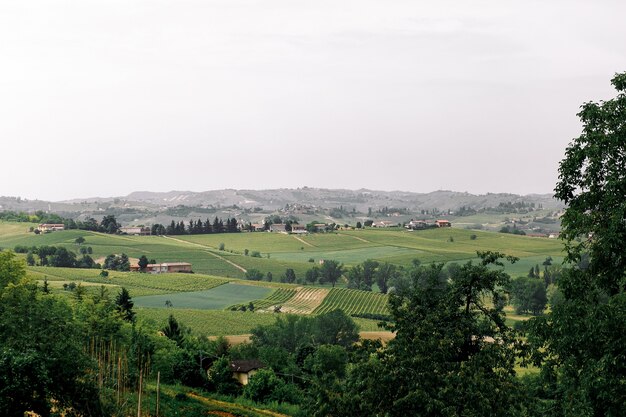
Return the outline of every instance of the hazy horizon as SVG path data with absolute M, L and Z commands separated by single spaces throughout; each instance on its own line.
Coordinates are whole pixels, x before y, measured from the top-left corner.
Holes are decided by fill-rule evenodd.
M 543 193 L 534 193 L 518 194 L 505 191 L 499 192 L 472 193 L 467 191 L 444 189 L 425 191 L 425 192 L 394 189 L 393 190 L 360 188 L 359 189 L 337 188 L 303 186 L 293 188 L 287 187 L 283 187 L 267 189 L 240 189 L 228 188 L 201 190 L 197 191 L 191 190 L 171 190 L 163 191 L 137 190 L 124 194 L 102 195 L 89 195 L 72 197 L 65 199 L 53 199 L 49 200 L 33 198 L 28 198 L 27 196 L 1 195 L 0 197 L 4 197 L 15 198 L 19 197 L 31 201 L 45 201 L 55 203 L 74 201 L 89 201 L 93 199 L 101 199 L 124 198 L 135 193 L 194 193 L 200 193 L 221 191 L 226 190 L 259 192 L 282 190 L 295 190 L 307 188 L 312 189 L 335 191 L 355 191 L 364 190 L 370 192 L 395 193 L 403 193 L 430 194 L 440 192 L 444 192 L 465 193 L 476 196 L 493 194 L 508 194 L 524 196 L 542 195 L 553 194 L 553 192 Z
M 424 193 L 442 189 L 478 194 L 507 192 L 517 194 L 552 193 L 566 145 L 582 130 L 576 115 L 582 103 L 614 97 L 609 81 L 616 72 L 626 71 L 626 3 L 615 0 L 600 1 L 506 2 L 487 0 L 476 3 L 396 1 L 295 2 L 284 0 L 146 1 L 83 1 L 57 2 L 37 1 L 0 3 L 0 102 L 2 150 L 0 195 L 55 201 L 94 196 L 123 196 L 135 191 L 295 188 L 305 186 L 335 189 L 403 190 Z

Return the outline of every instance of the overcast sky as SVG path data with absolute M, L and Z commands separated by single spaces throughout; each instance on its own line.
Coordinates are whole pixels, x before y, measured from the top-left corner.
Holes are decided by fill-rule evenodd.
M 611 98 L 614 94 L 609 81 L 616 72 L 626 71 L 626 1 L 396 1 L 384 0 L 246 1 L 114 0 L 97 1 L 4 0 L 0 2 L 0 195 L 56 200 L 79 197 L 124 195 L 133 191 L 205 190 L 225 188 L 275 188 L 288 187 L 363 188 L 425 192 L 442 189 L 480 193 L 490 192 L 537 193 L 552 192 L 566 144 L 581 131 L 576 114 L 581 103 Z

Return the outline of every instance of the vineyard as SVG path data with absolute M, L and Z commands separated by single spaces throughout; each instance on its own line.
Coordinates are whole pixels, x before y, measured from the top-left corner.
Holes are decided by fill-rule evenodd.
M 311 314 L 323 301 L 329 292 L 330 289 L 305 287 L 296 287 L 296 294 L 289 300 L 282 304 L 282 308 L 281 311 L 286 313 L 301 314 Z
M 322 303 L 312 312 L 318 314 L 325 313 L 337 309 L 342 309 L 347 315 L 358 314 L 388 314 L 387 306 L 388 296 L 383 294 L 342 288 L 333 288 L 328 295 L 324 298 Z
M 268 297 L 251 301 L 254 306 L 255 311 L 273 311 L 273 307 L 278 305 L 282 305 L 294 296 L 297 292 L 297 290 L 292 288 L 279 288 L 269 295 Z M 233 304 L 226 309 L 231 310 L 236 310 L 245 305 L 246 304 Z
M 100 270 L 94 269 L 61 268 L 43 267 L 28 267 L 28 276 L 41 281 L 45 278 L 49 281 L 66 281 L 85 282 L 119 286 L 127 288 L 133 297 L 138 296 L 164 294 L 176 292 L 185 292 L 207 290 L 229 282 L 229 279 L 196 274 L 150 274 L 108 271 L 109 277 L 100 277 Z
M 174 315 L 176 319 L 186 327 L 191 329 L 194 333 L 207 335 L 218 336 L 249 334 L 253 328 L 259 325 L 266 325 L 273 324 L 275 320 L 275 315 L 268 313 L 260 313 L 233 311 L 213 310 L 182 309 L 150 308 L 144 307 L 136 309 L 138 318 L 151 322 L 156 327 L 161 328 L 165 326 L 170 314 Z

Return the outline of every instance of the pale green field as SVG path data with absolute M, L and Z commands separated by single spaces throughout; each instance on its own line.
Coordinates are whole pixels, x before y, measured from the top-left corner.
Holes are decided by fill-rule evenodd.
M 233 311 L 203 310 L 152 308 L 137 308 L 137 314 L 140 319 L 147 322 L 151 326 L 160 328 L 164 327 L 170 314 L 174 315 L 179 322 L 192 329 L 194 333 L 215 336 L 221 336 L 249 334 L 253 328 L 259 325 L 266 325 L 273 324 L 278 316 L 283 313 L 260 313 Z M 362 331 L 377 331 L 381 329 L 377 326 L 378 321 L 356 318 L 354 320 Z
M 266 232 L 208 235 L 177 236 L 170 238 L 151 236 L 121 236 L 74 230 L 55 232 L 38 236 L 28 232 L 29 223 L 0 223 L 0 247 L 12 248 L 16 245 L 63 245 L 78 253 L 79 247 L 72 242 L 80 235 L 86 239 L 84 246 L 92 246 L 94 260 L 112 253 L 124 253 L 136 259 L 143 254 L 160 262 L 184 261 L 192 263 L 195 272 L 226 277 L 242 278 L 245 274 L 241 269 L 257 269 L 264 273 L 271 272 L 277 281 L 287 268 L 293 268 L 298 276 L 302 276 L 312 265 L 308 260 L 335 259 L 349 266 L 370 259 L 408 266 L 415 257 L 423 263 L 434 262 L 461 262 L 476 258 L 476 250 L 493 250 L 519 257 L 522 261 L 529 259 L 523 265 L 535 263 L 549 255 L 556 259 L 562 255 L 562 244 L 559 240 L 452 228 L 418 231 L 371 229 L 298 236 Z M 262 258 L 257 258 L 243 255 L 244 249 L 261 252 Z M 225 244 L 226 252 L 215 249 L 221 243 Z M 521 266 L 514 269 L 516 274 L 521 272 Z M 478 237 L 474 241 L 469 238 L 474 234 Z
M 272 288 L 257 286 L 244 285 L 233 283 L 227 283 L 207 290 L 175 293 L 169 294 L 138 297 L 134 299 L 135 305 L 139 307 L 164 308 L 166 301 L 170 301 L 174 307 L 184 309 L 215 310 L 221 310 L 233 304 L 249 302 L 253 300 L 266 298 L 273 292 Z

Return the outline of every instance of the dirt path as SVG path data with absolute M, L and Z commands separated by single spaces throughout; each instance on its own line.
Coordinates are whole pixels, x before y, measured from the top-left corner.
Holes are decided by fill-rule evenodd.
M 238 404 L 225 402 L 223 401 L 211 399 L 204 397 L 192 392 L 188 392 L 186 397 L 188 397 L 205 404 L 214 406 L 216 405 L 220 406 L 225 407 L 226 410 L 230 409 L 234 409 L 240 411 L 250 410 L 256 413 L 265 415 L 273 417 L 290 417 L 286 415 L 268 410 L 267 410 L 244 406 Z M 216 414 L 216 412 L 211 412 L 215 415 L 234 416 L 234 414 L 226 412 L 223 412 L 223 414 Z
M 292 235 L 292 237 L 306 245 L 310 246 L 311 247 L 316 247 L 316 246 L 309 243 L 299 237 L 295 235 Z
M 210 246 L 186 241 L 179 239 L 167 236 L 163 236 L 164 238 L 173 240 L 178 242 L 200 247 L 207 253 L 217 258 L 222 260 L 245 273 L 248 271 L 241 266 L 215 253 L 210 250 L 217 250 Z
M 360 237 L 359 237 L 352 235 L 345 234 L 341 233 L 337 233 L 344 236 L 348 236 L 360 241 L 367 243 L 373 244 L 373 242 L 367 240 Z
M 384 342 L 387 342 L 395 337 L 395 333 L 388 331 L 363 331 L 359 332 L 361 339 L 368 340 L 375 340 L 380 339 Z M 250 342 L 251 334 L 244 334 L 240 335 L 236 335 L 224 336 L 228 343 L 233 346 L 241 344 Z M 218 336 L 209 336 L 209 339 L 216 340 Z

